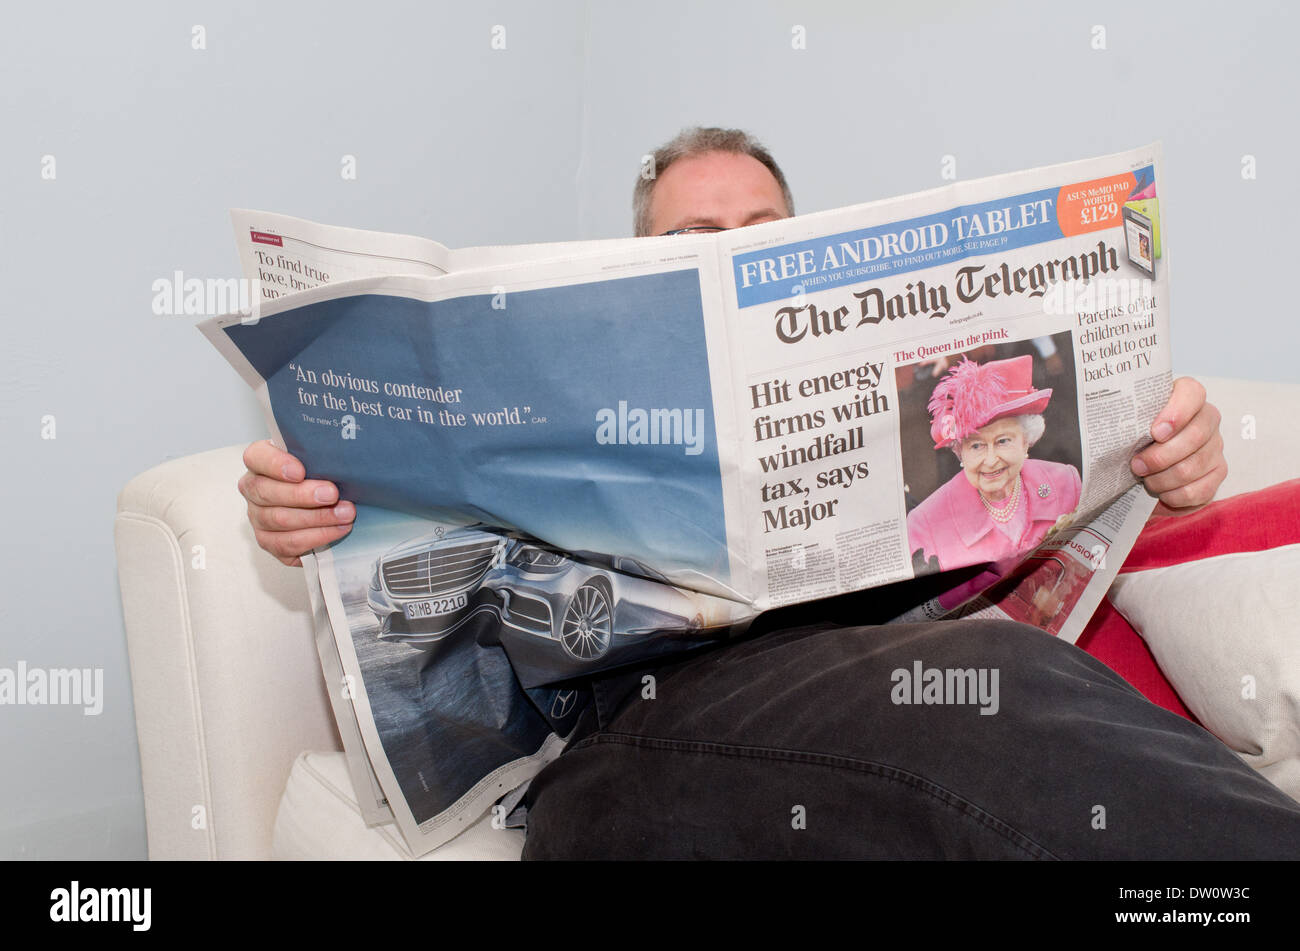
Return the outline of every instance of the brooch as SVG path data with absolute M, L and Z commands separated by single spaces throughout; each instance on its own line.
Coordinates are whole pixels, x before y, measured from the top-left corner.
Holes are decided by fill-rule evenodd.
M 1042 483 L 1037 488 L 1037 493 L 1040 498 L 1047 498 L 1051 493 L 1051 489 L 1050 485 L 1046 483 Z

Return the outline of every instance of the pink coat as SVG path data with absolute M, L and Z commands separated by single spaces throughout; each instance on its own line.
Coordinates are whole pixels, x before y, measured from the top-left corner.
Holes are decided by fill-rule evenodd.
M 985 579 L 985 573 L 961 588 L 978 591 L 1010 568 L 1017 553 L 1034 547 L 1041 541 L 1060 516 L 1074 511 L 1080 500 L 1081 480 L 1078 471 L 1071 465 L 1029 458 L 1022 465 L 1021 476 L 1028 512 L 1026 526 L 1019 542 L 1014 542 L 996 526 L 964 472 L 960 472 L 916 506 L 907 517 L 910 552 L 922 548 L 924 562 L 936 556 L 941 570 L 988 562 L 1009 562 L 993 568 L 995 574 Z M 952 599 L 946 596 L 942 599 L 946 604 Z

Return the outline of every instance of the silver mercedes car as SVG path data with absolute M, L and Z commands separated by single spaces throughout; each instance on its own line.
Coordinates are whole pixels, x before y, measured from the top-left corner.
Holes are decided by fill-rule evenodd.
M 483 589 L 495 595 L 506 638 L 510 630 L 528 635 L 530 640 L 551 643 L 575 661 L 595 661 L 619 646 L 641 640 L 654 633 L 693 634 L 704 626 L 704 617 L 694 599 L 633 559 L 585 554 L 580 562 L 559 551 L 530 542 L 511 540 L 502 563 L 488 572 L 482 582 Z
M 396 546 L 377 558 L 366 598 L 380 625 L 379 639 L 418 645 L 434 644 L 457 631 L 482 612 L 493 612 L 501 624 L 501 637 L 525 635 L 519 646 L 554 650 L 570 661 L 597 661 L 619 647 L 661 632 L 679 636 L 696 634 L 705 622 L 697 601 L 633 559 L 583 553 L 581 561 L 535 542 L 514 539 L 476 528 L 460 528 L 423 535 Z
M 509 540 L 501 536 L 471 528 L 443 529 L 406 541 L 377 558 L 368 590 L 367 602 L 380 624 L 379 638 L 414 644 L 430 644 L 447 637 L 481 611 L 496 611 L 495 604 L 480 591 L 480 583 L 493 565 L 501 562 Z

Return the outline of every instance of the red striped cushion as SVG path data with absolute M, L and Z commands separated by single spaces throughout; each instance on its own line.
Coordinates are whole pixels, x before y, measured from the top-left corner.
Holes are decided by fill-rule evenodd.
M 1120 571 L 1125 574 L 1183 564 L 1230 553 L 1255 552 L 1300 543 L 1300 478 L 1256 491 L 1216 501 L 1186 516 L 1151 516 Z M 1153 702 L 1193 721 L 1194 717 L 1161 672 L 1145 642 L 1123 616 L 1104 600 L 1077 642 L 1078 646 L 1108 665 Z

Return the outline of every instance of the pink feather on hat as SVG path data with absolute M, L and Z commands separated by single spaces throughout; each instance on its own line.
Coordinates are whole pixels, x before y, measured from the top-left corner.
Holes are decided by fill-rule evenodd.
M 935 425 L 940 426 L 940 432 L 934 434 L 937 442 L 940 435 L 946 440 L 961 438 L 979 428 L 980 422 L 1006 400 L 1006 391 L 1000 375 L 990 366 L 978 363 L 963 356 L 962 361 L 937 384 L 927 405 Z
M 1026 355 L 982 364 L 965 357 L 943 377 L 935 387 L 927 406 L 932 418 L 931 435 L 937 448 L 962 440 L 996 418 L 1015 413 L 1041 413 L 1050 399 L 1051 389 L 1035 390 L 1031 382 L 1032 357 Z

